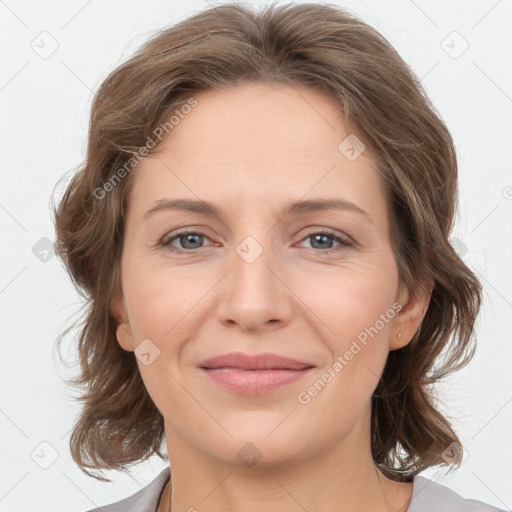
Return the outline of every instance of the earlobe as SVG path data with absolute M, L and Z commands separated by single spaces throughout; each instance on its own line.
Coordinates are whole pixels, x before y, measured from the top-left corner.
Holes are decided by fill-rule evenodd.
M 116 336 L 119 344 L 124 350 L 129 351 L 134 351 L 133 337 L 132 337 L 130 328 L 128 324 L 119 324 L 116 330 Z
M 403 305 L 395 320 L 390 334 L 389 347 L 389 351 L 400 349 L 409 343 L 420 327 L 423 319 L 428 309 L 431 295 L 434 285 L 434 281 L 429 278 L 418 286 L 413 292 L 407 293 L 405 298 L 403 299 L 405 303 L 399 302 Z
M 116 330 L 116 337 L 119 344 L 125 351 L 133 351 L 135 347 L 134 348 L 133 338 L 126 311 L 126 309 L 123 298 L 121 296 L 117 296 L 113 301 L 111 311 L 118 324 Z

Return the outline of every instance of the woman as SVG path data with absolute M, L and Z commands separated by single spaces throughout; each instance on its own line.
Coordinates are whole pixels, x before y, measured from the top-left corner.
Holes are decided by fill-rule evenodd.
M 107 480 L 89 470 L 125 469 L 131 464 L 167 452 L 169 467 L 137 494 L 95 511 L 296 511 L 489 511 L 498 509 L 463 497 L 417 474 L 433 466 L 460 466 L 462 450 L 458 437 L 436 405 L 431 385 L 469 362 L 474 350 L 472 335 L 481 300 L 481 285 L 448 242 L 456 206 L 457 164 L 452 138 L 414 75 L 388 42 L 373 29 L 340 8 L 308 4 L 265 8 L 258 14 L 236 4 L 211 8 L 159 33 L 104 81 L 93 102 L 87 161 L 71 182 L 55 213 L 59 253 L 89 304 L 79 342 L 83 409 L 70 438 L 72 457 L 88 475 Z

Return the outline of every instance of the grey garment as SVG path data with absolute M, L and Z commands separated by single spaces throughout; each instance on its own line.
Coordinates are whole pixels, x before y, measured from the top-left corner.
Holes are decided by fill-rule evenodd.
M 412 499 L 407 512 L 506 512 L 479 501 L 464 498 L 447 487 L 421 476 L 415 476 Z M 149 484 L 131 496 L 115 503 L 91 510 L 86 512 L 157 512 L 158 504 L 170 476 L 170 468 L 167 467 Z
M 407 512 L 505 512 L 505 509 L 499 509 L 476 500 L 470 499 L 466 499 L 449 488 L 434 481 L 421 476 L 415 476 L 414 483 L 412 500 Z
M 93 509 L 87 512 L 156 512 L 165 487 L 170 477 L 170 467 L 166 467 L 154 480 L 134 494 L 118 502 Z

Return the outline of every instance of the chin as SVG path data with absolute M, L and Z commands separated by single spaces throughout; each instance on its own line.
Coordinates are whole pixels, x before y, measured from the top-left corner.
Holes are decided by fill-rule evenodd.
M 259 420 L 253 415 L 245 422 L 241 422 L 239 417 L 236 426 L 232 423 L 225 426 L 232 436 L 214 434 L 209 445 L 208 450 L 212 456 L 229 464 L 241 467 L 257 467 L 262 468 L 283 465 L 290 462 L 297 461 L 306 455 L 313 448 L 307 444 L 308 437 L 304 429 L 304 424 L 301 428 L 291 422 L 284 427 L 284 425 L 289 419 L 284 420 L 288 413 L 273 414 L 271 419 L 260 416 Z M 204 437 L 202 442 L 204 446 Z
M 248 436 L 243 439 L 235 439 L 228 443 L 224 448 L 218 446 L 214 453 L 210 454 L 215 458 L 227 464 L 235 466 L 239 468 L 255 469 L 267 469 L 278 466 L 282 466 L 292 462 L 300 457 L 292 440 L 285 443 L 283 439 L 277 438 L 273 441 L 266 439 L 264 434 L 259 438 L 249 438 Z

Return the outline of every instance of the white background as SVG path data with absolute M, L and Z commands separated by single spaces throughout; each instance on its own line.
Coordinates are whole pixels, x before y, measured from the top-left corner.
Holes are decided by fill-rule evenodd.
M 79 307 L 79 300 L 60 262 L 49 253 L 45 263 L 33 253 L 33 247 L 45 250 L 43 236 L 55 241 L 48 200 L 57 179 L 80 164 L 85 155 L 89 108 L 93 93 L 107 74 L 129 56 L 151 33 L 208 7 L 207 1 L 149 0 L 82 0 L 46 2 L 4 0 L 0 2 L 0 40 L 3 50 L 0 63 L 1 155 L 0 223 L 2 231 L 0 293 L 2 347 L 0 401 L 0 511 L 80 512 L 121 499 L 150 482 L 167 463 L 156 458 L 134 468 L 132 477 L 111 471 L 112 484 L 103 484 L 84 475 L 71 459 L 68 448 L 69 432 L 79 408 L 61 379 L 72 374 L 54 356 L 53 348 L 57 335 Z M 512 74 L 512 0 L 451 1 L 399 0 L 354 2 L 337 0 L 386 36 L 420 78 L 456 140 L 460 170 L 460 207 L 454 236 L 467 264 L 480 276 L 485 288 L 485 301 L 477 332 L 479 347 L 472 364 L 440 387 L 440 395 L 470 455 L 457 472 L 447 477 L 433 470 L 424 474 L 468 497 L 482 500 L 506 510 L 512 507 L 511 473 L 512 379 L 510 369 L 512 350 L 512 268 L 511 262 L 512 178 L 511 164 Z M 51 41 L 45 31 L 59 44 L 55 52 L 44 60 L 32 48 L 45 37 L 45 48 L 51 48 Z M 58 458 L 47 470 L 39 466 L 50 461 L 54 449 Z M 452 57 L 463 48 L 464 40 L 470 45 L 457 59 Z

